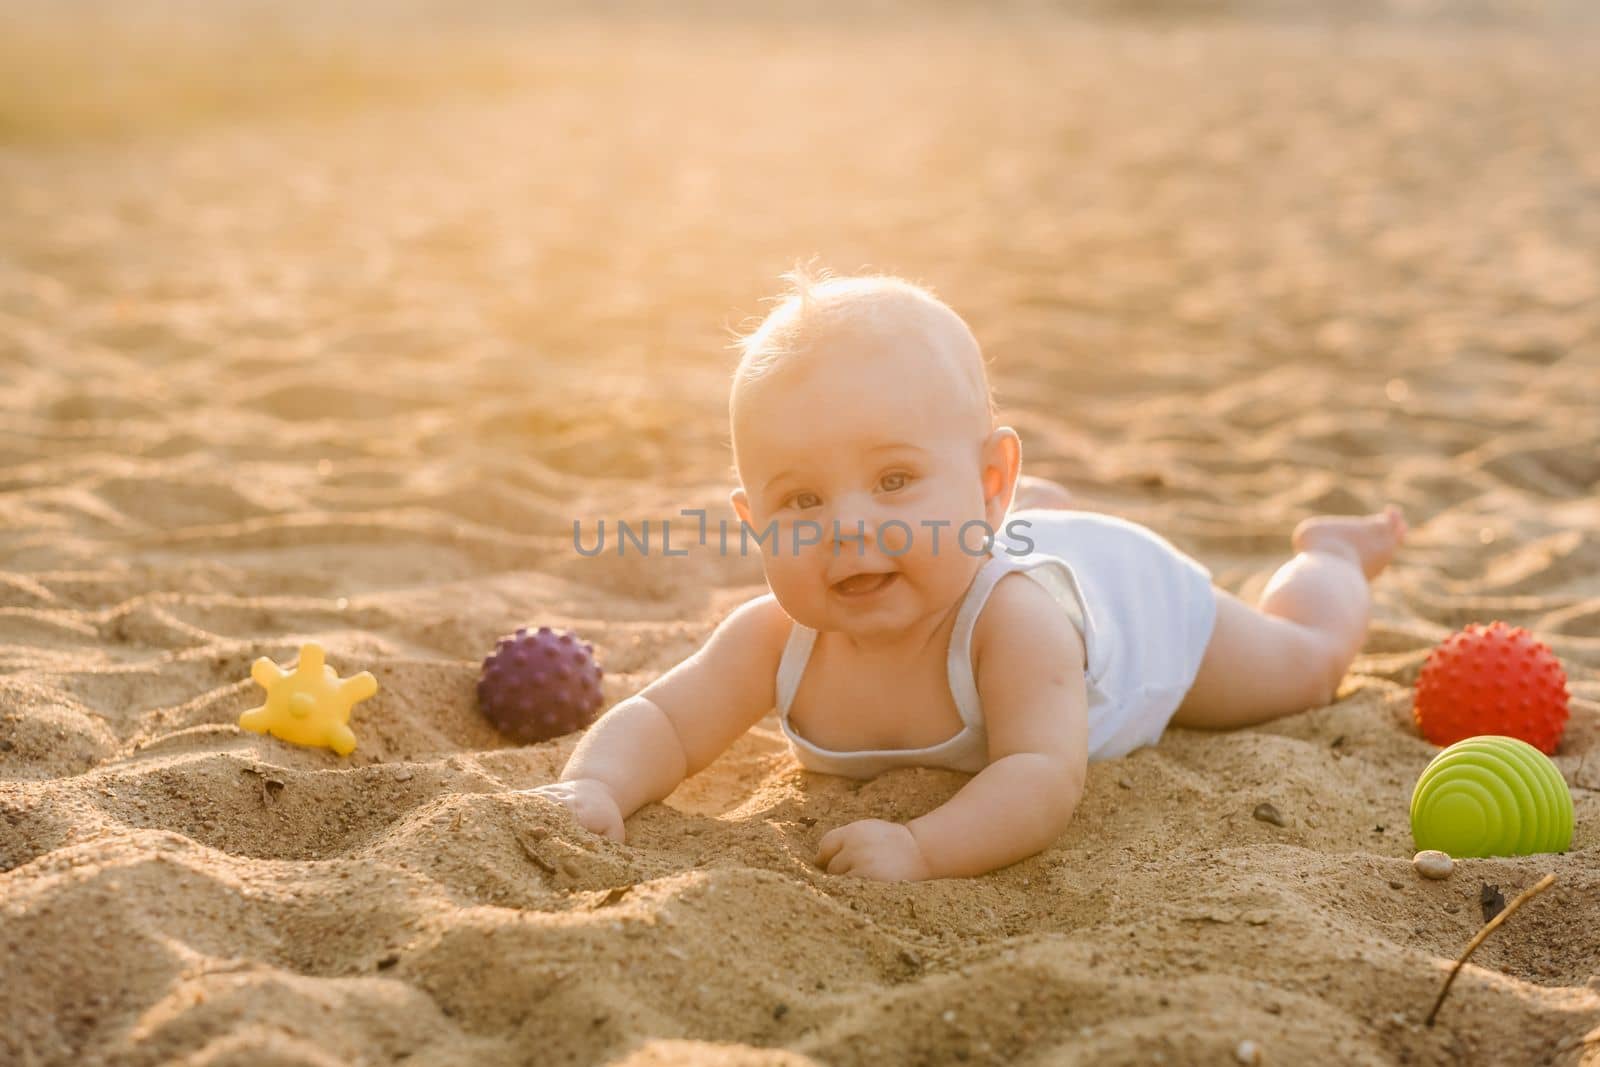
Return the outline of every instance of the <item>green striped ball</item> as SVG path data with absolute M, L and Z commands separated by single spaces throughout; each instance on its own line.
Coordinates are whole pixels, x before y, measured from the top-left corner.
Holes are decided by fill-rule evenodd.
M 1570 844 L 1573 828 L 1573 802 L 1566 783 L 1551 760 L 1527 742 L 1504 736 L 1486 735 L 1465 739 L 1440 751 L 1420 774 L 1409 805 L 1412 829 L 1417 849 L 1436 849 L 1455 857 L 1503 856 L 1565 851 Z

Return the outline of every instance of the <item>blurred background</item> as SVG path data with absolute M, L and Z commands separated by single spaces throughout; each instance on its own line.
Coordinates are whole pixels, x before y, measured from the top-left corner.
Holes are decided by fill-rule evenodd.
M 386 2 L 6 2 L 0 39 L 0 306 L 10 462 L 47 461 L 18 507 L 22 558 L 101 557 L 98 535 L 241 521 L 321 523 L 392 506 L 420 521 L 552 552 L 557 570 L 666 595 L 688 583 L 760 580 L 748 560 L 727 571 L 671 562 L 596 572 L 559 545 L 574 518 L 664 516 L 693 505 L 730 519 L 725 402 L 731 332 L 758 317 L 793 263 L 903 273 L 933 287 L 971 321 L 989 356 L 1004 416 L 1024 432 L 1025 470 L 1065 481 L 1086 507 L 1116 510 L 1251 572 L 1254 554 L 1305 512 L 1447 507 L 1433 463 L 1587 408 L 1563 383 L 1593 359 L 1600 231 L 1600 66 L 1593 4 L 1496 0 L 1081 0 L 1073 3 L 611 4 Z M 1586 487 L 1586 463 L 1536 444 L 1544 487 Z M 386 565 L 358 553 L 351 589 L 388 588 Z

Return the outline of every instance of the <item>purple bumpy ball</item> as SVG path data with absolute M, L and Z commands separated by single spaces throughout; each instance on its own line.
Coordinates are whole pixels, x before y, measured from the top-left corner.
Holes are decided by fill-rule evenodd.
M 593 657 L 593 647 L 569 631 L 558 633 L 543 625 L 533 634 L 524 628 L 498 641 L 496 651 L 485 659 L 477 691 L 480 710 L 504 734 L 522 743 L 538 743 L 582 729 L 591 723 L 602 702 L 600 682 L 603 673 Z

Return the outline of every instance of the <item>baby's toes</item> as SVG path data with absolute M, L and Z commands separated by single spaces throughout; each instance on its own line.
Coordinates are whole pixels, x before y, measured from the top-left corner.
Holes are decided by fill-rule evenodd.
M 1400 508 L 1396 505 L 1390 504 L 1385 509 L 1384 513 L 1396 545 L 1403 543 L 1409 531 L 1408 525 Z

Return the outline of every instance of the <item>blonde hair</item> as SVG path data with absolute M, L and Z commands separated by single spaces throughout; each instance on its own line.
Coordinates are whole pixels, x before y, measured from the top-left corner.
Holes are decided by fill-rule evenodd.
M 782 275 L 790 288 L 751 332 L 737 336 L 732 346 L 742 353 L 733 372 L 729 403 L 730 419 L 734 416 L 739 392 L 787 367 L 812 361 L 834 339 L 875 335 L 903 337 L 909 329 L 923 338 L 933 359 L 948 361 L 967 383 L 988 427 L 995 422 L 995 405 L 982 350 L 965 321 L 928 288 L 898 276 L 882 274 L 835 276 L 825 269 L 815 272 L 805 263 Z

